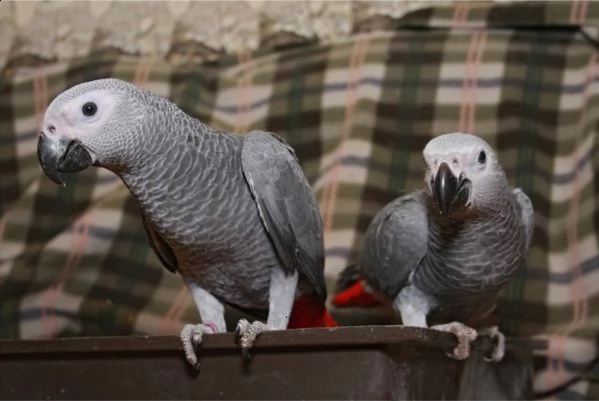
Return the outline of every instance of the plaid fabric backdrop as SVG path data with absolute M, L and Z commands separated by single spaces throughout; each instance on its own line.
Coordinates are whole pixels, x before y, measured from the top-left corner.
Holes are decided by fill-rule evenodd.
M 35 157 L 38 127 L 48 102 L 65 89 L 80 82 L 110 76 L 130 81 L 175 101 L 182 109 L 213 126 L 243 134 L 255 128 L 278 132 L 294 147 L 319 200 L 324 223 L 326 250 L 326 276 L 332 293 L 337 274 L 358 255 L 362 236 L 374 214 L 394 197 L 423 186 L 422 149 L 430 137 L 455 130 L 479 133 L 495 147 L 512 183 L 530 195 L 536 208 L 536 229 L 526 268 L 501 296 L 501 328 L 506 334 L 548 339 L 548 350 L 537 357 L 535 387 L 542 397 L 599 399 L 599 369 L 596 364 L 599 327 L 599 157 L 597 133 L 599 121 L 599 57 L 594 34 L 599 21 L 599 4 L 579 3 L 541 3 L 471 9 L 467 6 L 421 10 L 397 21 L 396 31 L 364 34 L 336 44 L 307 46 L 264 55 L 242 54 L 193 68 L 177 67 L 149 58 L 94 56 L 2 77 L 0 97 L 0 337 L 27 338 L 80 335 L 176 334 L 183 323 L 200 319 L 180 278 L 166 271 L 149 247 L 136 205 L 122 183 L 108 170 L 92 169 L 68 177 L 66 188 L 58 187 L 43 175 Z

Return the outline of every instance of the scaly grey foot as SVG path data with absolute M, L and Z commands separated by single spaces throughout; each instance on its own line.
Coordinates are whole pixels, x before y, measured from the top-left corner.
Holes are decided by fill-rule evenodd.
M 216 332 L 216 328 L 210 324 L 199 324 L 195 325 L 187 324 L 181 330 L 180 336 L 186 359 L 194 368 L 199 370 L 200 365 L 199 364 L 197 355 L 195 353 L 195 346 L 201 345 L 203 334 L 211 334 Z
M 485 328 L 478 331 L 478 335 L 487 335 L 493 340 L 497 342 L 497 344 L 491 354 L 491 358 L 484 357 L 484 359 L 489 362 L 500 362 L 503 358 L 505 354 L 505 335 L 499 331 L 498 326 L 493 326 L 491 327 Z
M 236 328 L 236 333 L 239 339 L 243 355 L 247 358 L 251 358 L 249 351 L 253 345 L 257 337 L 263 332 L 273 330 L 264 323 L 260 321 L 255 321 L 251 323 L 245 319 L 240 319 Z
M 468 358 L 470 353 L 471 343 L 477 338 L 477 331 L 459 322 L 451 322 L 451 323 L 440 325 L 436 325 L 429 328 L 452 333 L 458 338 L 458 344 L 452 354 L 446 354 L 455 359 L 462 360 Z

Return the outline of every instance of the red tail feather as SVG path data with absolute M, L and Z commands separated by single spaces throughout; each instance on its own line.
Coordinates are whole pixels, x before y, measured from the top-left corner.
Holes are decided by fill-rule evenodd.
M 340 307 L 350 307 L 355 306 L 366 307 L 370 307 L 382 305 L 383 303 L 377 299 L 367 291 L 362 280 L 359 280 L 352 286 L 335 296 L 332 301 L 333 305 Z
M 329 327 L 337 327 L 337 323 L 328 312 L 324 304 L 321 300 L 311 297 L 303 297 L 295 300 L 288 325 L 288 329 L 310 328 Z

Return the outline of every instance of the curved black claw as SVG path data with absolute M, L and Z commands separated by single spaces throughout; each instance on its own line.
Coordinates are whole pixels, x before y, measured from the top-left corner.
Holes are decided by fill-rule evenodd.
M 200 345 L 204 334 L 210 334 L 214 332 L 213 328 L 209 326 L 201 324 L 195 325 L 187 324 L 181 329 L 180 337 L 186 359 L 191 366 L 198 370 L 200 369 L 199 361 L 194 348 Z
M 259 321 L 255 321 L 251 323 L 245 319 L 240 319 L 235 330 L 237 338 L 241 346 L 242 353 L 244 358 L 248 359 L 252 358 L 250 351 L 256 339 L 262 332 L 270 330 L 270 328 L 265 324 Z
M 242 346 L 241 348 L 244 359 L 249 360 L 253 359 L 252 358 L 252 356 L 248 347 L 244 347 Z
M 479 330 L 479 335 L 488 335 L 492 340 L 496 341 L 495 347 L 491 353 L 491 357 L 484 357 L 485 361 L 490 362 L 499 362 L 504 359 L 505 353 L 505 335 L 499 331 L 497 325 L 492 327 L 486 328 Z

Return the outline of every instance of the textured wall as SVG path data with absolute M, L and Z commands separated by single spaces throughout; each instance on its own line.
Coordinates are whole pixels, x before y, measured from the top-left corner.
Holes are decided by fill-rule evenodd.
M 151 54 L 164 57 L 171 52 L 174 44 L 191 43 L 195 45 L 193 52 L 200 53 L 200 59 L 214 58 L 225 52 L 252 50 L 267 43 L 304 40 L 333 40 L 346 37 L 359 25 L 373 16 L 385 16 L 398 17 L 409 11 L 433 5 L 453 5 L 453 1 L 413 0 L 391 1 L 276 1 L 253 0 L 235 1 L 112 1 L 81 0 L 71 1 L 5 1 L 0 2 L 0 69 L 10 61 L 22 64 L 64 60 L 89 54 L 90 50 L 112 49 L 131 54 Z M 476 2 L 462 2 L 464 7 L 476 7 Z

